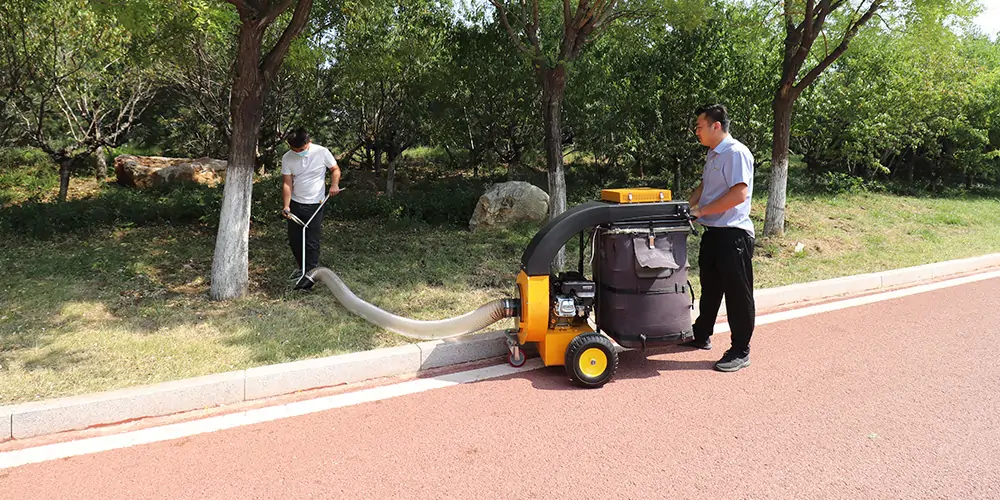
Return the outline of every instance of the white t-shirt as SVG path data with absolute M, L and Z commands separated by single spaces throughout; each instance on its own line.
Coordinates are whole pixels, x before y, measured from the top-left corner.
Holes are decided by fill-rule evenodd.
M 305 156 L 300 156 L 290 150 L 283 155 L 281 171 L 283 175 L 293 175 L 292 197 L 293 201 L 304 204 L 317 204 L 322 202 L 325 196 L 325 178 L 327 169 L 337 165 L 335 158 L 326 147 L 310 143 Z

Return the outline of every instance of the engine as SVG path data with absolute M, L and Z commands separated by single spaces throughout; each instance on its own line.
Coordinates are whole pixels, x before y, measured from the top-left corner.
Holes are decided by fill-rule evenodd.
M 595 304 L 595 283 L 577 272 L 566 272 L 550 279 L 551 286 L 550 297 L 552 297 L 552 310 L 550 316 L 550 327 L 560 326 L 565 327 L 580 324 L 586 321 Z

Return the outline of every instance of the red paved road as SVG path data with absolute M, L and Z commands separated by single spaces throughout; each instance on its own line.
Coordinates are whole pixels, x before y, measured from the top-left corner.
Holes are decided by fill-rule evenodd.
M 153 499 L 424 498 L 428 499 L 559 498 L 759 498 L 834 499 L 905 498 L 1000 499 L 1000 306 L 1000 280 L 991 280 L 757 328 L 751 368 L 735 374 L 714 373 L 709 367 L 728 344 L 728 334 L 717 336 L 714 352 L 624 353 L 617 379 L 599 391 L 568 389 L 560 369 L 547 369 L 205 435 L 0 471 L 0 499 Z

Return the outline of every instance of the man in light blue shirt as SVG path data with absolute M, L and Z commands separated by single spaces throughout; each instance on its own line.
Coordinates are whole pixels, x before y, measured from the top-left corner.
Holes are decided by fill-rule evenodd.
M 705 228 L 700 247 L 699 268 L 702 293 L 699 316 L 694 325 L 695 339 L 682 345 L 711 350 L 711 337 L 723 296 L 726 301 L 728 322 L 730 326 L 732 346 L 715 366 L 719 371 L 734 372 L 750 365 L 749 349 L 755 321 L 752 260 L 755 238 L 754 227 L 750 217 L 753 183 L 753 156 L 747 147 L 729 135 L 729 115 L 723 105 L 710 105 L 698 110 L 695 132 L 701 144 L 708 147 L 702 181 L 689 198 L 691 213 Z

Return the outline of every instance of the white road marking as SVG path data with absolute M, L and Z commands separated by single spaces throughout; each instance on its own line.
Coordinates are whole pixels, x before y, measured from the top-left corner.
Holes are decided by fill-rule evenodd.
M 757 326 L 819 314 L 891 300 L 933 291 L 972 283 L 1000 277 L 1000 271 L 992 271 L 985 273 L 907 288 L 860 297 L 779 312 L 758 317 L 755 322 Z M 715 326 L 716 333 L 729 331 L 729 326 L 725 324 Z
M 544 365 L 535 357 L 519 368 L 503 365 L 499 365 L 342 394 L 185 422 L 111 435 L 83 439 L 0 453 L 0 470 L 31 464 L 175 439 L 298 416 L 473 382 L 539 369 Z M 1000 277 L 1000 270 L 986 273 L 857 298 L 849 299 L 757 317 L 756 325 L 762 325 L 880 302 Z M 716 325 L 716 333 L 728 331 L 728 325 Z

